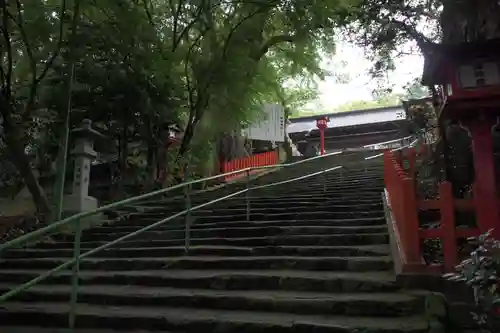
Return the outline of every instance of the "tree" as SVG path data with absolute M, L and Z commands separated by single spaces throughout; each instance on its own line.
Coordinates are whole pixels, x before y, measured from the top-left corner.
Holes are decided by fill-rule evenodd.
M 164 163 L 164 126 L 174 122 L 184 128 L 184 137 L 173 161 L 179 165 L 208 163 L 209 148 L 225 134 L 234 133 L 257 117 L 263 102 L 281 102 L 293 111 L 316 94 L 309 77 L 325 75 L 319 65 L 321 52 L 334 52 L 334 30 L 340 22 L 344 22 L 352 8 L 350 3 L 304 0 L 282 1 L 175 0 L 169 2 L 106 0 L 55 1 L 47 0 L 26 3 L 18 1 L 1 2 L 2 23 L 1 106 L 3 138 L 18 171 L 32 193 L 40 212 L 50 211 L 50 205 L 34 174 L 34 169 L 49 170 L 57 156 L 57 148 L 67 127 L 65 123 L 68 106 L 61 97 L 67 96 L 70 100 L 69 127 L 74 127 L 84 118 L 90 118 L 98 129 L 108 137 L 110 153 L 118 155 L 118 170 L 123 174 L 129 166 L 130 144 L 137 143 L 146 149 L 142 163 L 150 180 L 154 178 L 154 165 Z M 81 17 L 73 44 L 70 40 L 70 23 L 76 15 L 76 2 Z M 69 86 L 71 69 L 74 58 L 75 82 Z M 289 86 L 291 81 L 300 82 L 295 86 Z
M 367 47 L 376 61 L 372 72 L 376 75 L 382 74 L 387 70 L 393 68 L 393 60 L 395 56 L 409 52 L 414 52 L 415 48 L 425 56 L 431 56 L 434 42 L 456 43 L 495 38 L 500 36 L 500 23 L 498 19 L 500 12 L 500 4 L 495 0 L 465 0 L 461 1 L 447 0 L 418 0 L 405 2 L 396 0 L 384 1 L 379 0 L 373 1 L 363 0 L 350 14 L 346 24 L 346 31 L 354 42 Z
M 51 116 L 37 108 L 39 94 L 44 80 L 49 76 L 62 48 L 62 42 L 65 35 L 66 1 L 32 1 L 29 5 L 25 5 L 20 1 L 0 1 L 1 33 L 1 53 L 0 76 L 1 80 L 0 93 L 0 111 L 2 118 L 2 140 L 8 150 L 10 158 L 30 191 L 39 212 L 46 214 L 51 210 L 47 199 L 34 174 L 28 148 L 30 142 L 41 135 L 44 128 L 40 128 L 41 120 Z

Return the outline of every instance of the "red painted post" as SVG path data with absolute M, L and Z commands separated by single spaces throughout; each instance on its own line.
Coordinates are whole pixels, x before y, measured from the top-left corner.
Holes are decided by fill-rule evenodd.
M 441 220 L 441 237 L 443 249 L 445 271 L 451 272 L 458 263 L 458 250 L 456 244 L 456 233 L 455 216 L 454 201 L 451 182 L 444 182 L 439 185 L 439 200 Z
M 487 119 L 478 118 L 467 123 L 472 139 L 472 144 L 474 159 L 475 174 L 474 193 L 474 204 L 479 228 L 482 233 L 486 232 L 491 229 L 494 229 L 492 236 L 497 239 L 500 239 L 500 208 L 498 204 L 498 196 L 496 186 L 493 151 L 493 142 L 491 132 L 492 123 Z
M 393 191 L 392 195 L 393 199 L 393 203 L 395 214 L 396 224 L 401 238 L 403 249 L 406 255 L 406 236 L 407 230 L 405 221 L 404 208 L 404 198 L 403 191 L 404 193 L 402 173 L 400 166 L 397 161 L 393 158 L 393 169 L 392 174 L 394 184 L 393 187 Z
M 320 131 L 320 154 L 323 155 L 325 154 L 325 144 L 324 140 L 325 140 L 324 132 L 324 128 L 321 128 Z
M 400 222 L 405 224 L 405 244 L 408 263 L 417 263 L 421 261 L 421 249 L 419 231 L 420 228 L 417 211 L 417 205 L 414 182 L 411 178 L 406 177 L 402 180 L 403 198 L 404 220 Z

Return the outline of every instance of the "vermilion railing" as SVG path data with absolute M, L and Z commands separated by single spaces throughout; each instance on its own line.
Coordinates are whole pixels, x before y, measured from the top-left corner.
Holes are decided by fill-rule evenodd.
M 251 167 L 257 167 L 278 164 L 279 162 L 279 155 L 277 150 L 274 151 L 266 152 L 242 158 L 240 158 L 227 162 L 222 165 L 222 173 L 226 173 L 234 171 L 240 170 Z M 225 181 L 234 180 L 235 178 L 244 177 L 245 175 L 244 173 L 238 174 L 225 177 Z
M 437 199 L 425 200 L 418 199 L 415 184 L 415 164 L 417 154 L 415 148 L 409 148 L 400 154 L 389 151 L 384 152 L 384 173 L 385 183 L 389 204 L 392 214 L 392 227 L 397 244 L 403 273 L 418 272 L 435 272 L 452 271 L 459 261 L 457 239 L 475 236 L 487 231 L 480 228 L 457 228 L 455 221 L 455 211 L 474 211 L 474 204 L 472 199 L 454 199 L 450 182 L 442 182 L 439 186 L 439 191 Z M 444 258 L 442 265 L 426 265 L 423 259 L 421 240 L 441 238 Z M 434 229 L 424 229 L 420 227 L 418 211 L 435 210 L 440 210 L 440 220 L 439 227 Z M 408 167 L 404 168 L 403 163 L 406 158 L 408 162 Z

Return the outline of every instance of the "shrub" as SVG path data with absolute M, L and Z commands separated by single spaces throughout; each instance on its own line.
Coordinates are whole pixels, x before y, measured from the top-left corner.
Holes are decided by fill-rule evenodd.
M 491 231 L 480 236 L 469 240 L 474 248 L 469 257 L 461 262 L 456 268 L 456 272 L 444 275 L 449 280 L 463 282 L 473 290 L 475 303 L 475 311 L 473 315 L 483 332 L 499 332 L 500 304 L 500 241 L 491 238 Z

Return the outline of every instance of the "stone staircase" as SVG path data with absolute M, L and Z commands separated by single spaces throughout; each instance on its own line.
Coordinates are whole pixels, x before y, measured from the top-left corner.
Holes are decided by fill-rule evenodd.
M 193 213 L 194 222 L 191 232 L 191 245 L 189 253 L 184 253 L 184 220 L 172 221 L 82 261 L 77 323 L 79 333 L 143 332 L 230 333 L 324 333 L 356 332 L 361 333 L 427 333 L 429 325 L 424 314 L 425 296 L 400 290 L 393 274 L 381 196 L 383 185 L 381 161 L 356 163 L 350 170 L 337 171 L 292 183 L 251 192 L 251 220 L 246 222 L 244 196 L 226 200 Z M 0 305 L 0 333 L 52 333 L 67 332 L 71 271 L 64 271 Z M 66 261 L 72 254 L 72 240 L 60 236 L 55 242 L 41 243 L 34 247 L 3 253 L 0 263 L 0 291 L 4 292 Z M 127 208 L 128 218 L 111 225 L 105 225 L 85 231 L 82 237 L 82 251 L 86 251 L 157 221 L 184 208 L 182 200 L 157 199 Z M 355 154 L 301 164 L 294 168 L 269 174 L 253 181 L 260 184 L 288 179 L 335 165 L 340 160 L 363 160 Z M 194 204 L 201 203 L 242 188 L 244 184 L 234 184 L 225 189 L 201 193 L 193 198 Z

